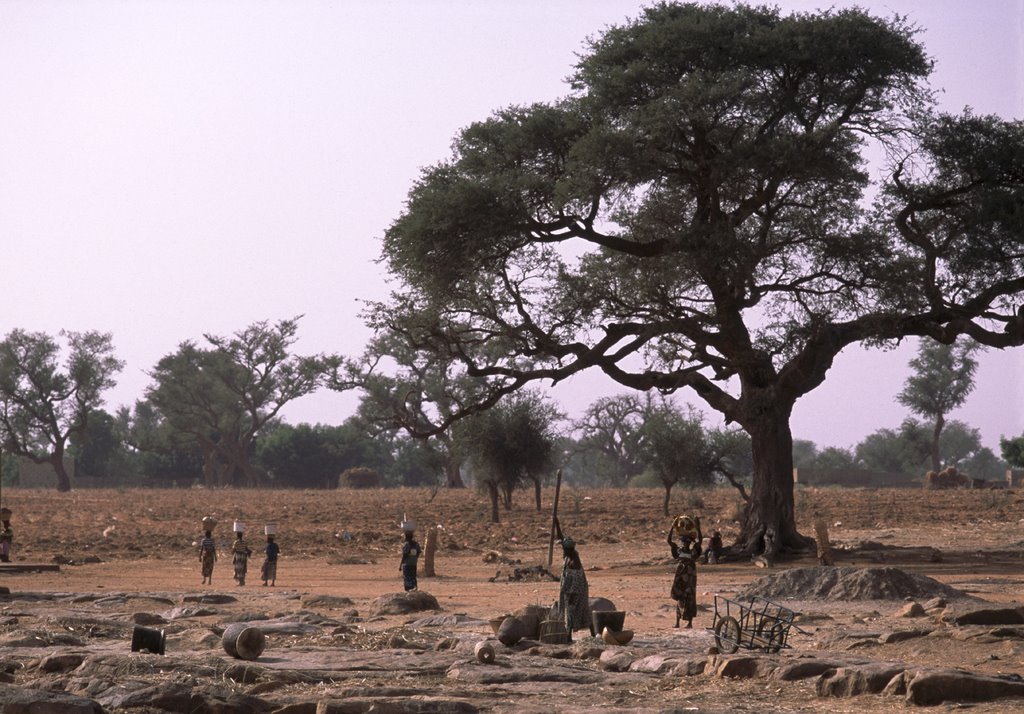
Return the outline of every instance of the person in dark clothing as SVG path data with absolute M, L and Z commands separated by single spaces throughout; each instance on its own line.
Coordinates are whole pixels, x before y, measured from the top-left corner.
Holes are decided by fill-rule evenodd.
M 264 548 L 265 558 L 261 568 L 261 578 L 263 581 L 262 585 L 267 586 L 269 581 L 271 587 L 276 586 L 276 578 L 277 564 L 280 551 L 280 547 L 275 541 L 275 535 L 267 534 L 267 546 Z
M 418 586 L 417 577 L 417 564 L 418 558 L 421 554 L 421 548 L 414 536 L 414 531 L 410 530 L 404 531 L 405 541 L 403 545 L 400 566 L 400 572 L 402 573 L 404 590 L 409 591 L 416 590 Z
M 556 536 L 563 549 L 563 565 L 560 578 L 559 601 L 559 609 L 565 621 L 566 629 L 571 639 L 573 631 L 587 628 L 592 636 L 596 635 L 589 601 L 589 588 L 587 578 L 573 539 L 562 534 L 559 521 L 555 518 Z

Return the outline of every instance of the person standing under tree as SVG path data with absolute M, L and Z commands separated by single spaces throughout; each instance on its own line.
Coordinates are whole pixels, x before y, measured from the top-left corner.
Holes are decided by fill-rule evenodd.
M 702 536 L 699 517 L 678 516 L 673 522 L 668 534 L 667 541 L 670 546 L 672 557 L 678 561 L 670 593 L 672 598 L 676 603 L 676 629 L 680 626 L 681 619 L 687 621 L 686 629 L 692 628 L 692 620 L 697 615 L 696 596 L 697 582 L 696 561 L 700 557 Z M 676 544 L 673 539 L 674 532 L 680 536 L 680 546 Z
M 262 585 L 267 586 L 269 581 L 271 587 L 276 586 L 276 578 L 277 564 L 280 551 L 280 547 L 275 541 L 275 536 L 272 534 L 267 534 L 267 544 L 264 549 L 265 557 L 261 570 Z
M 0 528 L 0 562 L 10 562 L 10 558 L 14 532 L 10 524 L 10 520 L 13 514 L 10 509 L 5 507 L 0 510 L 0 521 L 2 521 L 2 528 Z
M 236 539 L 233 544 L 232 549 L 232 559 L 234 571 L 234 577 L 238 585 L 244 586 L 247 572 L 248 557 L 253 553 L 244 540 L 244 531 L 241 529 L 236 529 Z
M 581 629 L 588 629 L 592 637 L 595 633 L 589 599 L 589 588 L 587 578 L 573 539 L 562 534 L 559 521 L 555 517 L 556 536 L 563 550 L 563 566 L 560 579 L 559 600 L 559 608 L 564 618 L 567 632 L 571 641 L 573 631 Z
M 421 547 L 415 539 L 413 530 L 404 530 L 405 541 L 403 545 L 400 566 L 400 571 L 403 576 L 403 584 L 405 592 L 417 590 L 418 586 L 417 575 L 417 565 L 418 559 L 421 554 Z
M 199 560 L 201 564 L 201 570 L 203 579 L 202 584 L 212 584 L 212 574 L 215 562 L 217 558 L 215 543 L 212 537 L 212 530 L 206 530 L 204 536 L 200 542 L 199 547 Z

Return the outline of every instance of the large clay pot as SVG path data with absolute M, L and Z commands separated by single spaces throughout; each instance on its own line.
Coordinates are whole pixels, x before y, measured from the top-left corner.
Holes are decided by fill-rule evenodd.
M 537 640 L 539 637 L 540 622 L 548 617 L 548 608 L 537 605 L 528 605 L 515 612 L 514 616 L 522 622 L 525 628 L 524 638 Z
M 263 652 L 266 645 L 266 639 L 262 630 L 247 623 L 231 623 L 225 630 L 222 637 L 222 644 L 225 652 L 234 657 L 249 660 L 256 660 Z
M 500 626 L 497 635 L 498 640 L 503 644 L 510 647 L 522 640 L 525 635 L 526 629 L 522 622 L 518 618 L 512 617 L 507 617 Z
M 611 632 L 618 632 L 623 629 L 625 616 L 625 611 L 594 611 L 592 615 L 595 632 L 600 633 L 607 627 Z

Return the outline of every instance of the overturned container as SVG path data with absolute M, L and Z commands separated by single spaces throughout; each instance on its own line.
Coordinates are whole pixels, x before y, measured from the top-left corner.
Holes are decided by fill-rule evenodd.
M 163 655 L 165 654 L 166 637 L 164 630 L 158 630 L 137 625 L 134 626 L 131 644 L 131 651 L 136 652 Z
M 234 657 L 247 660 L 255 660 L 265 651 L 266 641 L 265 635 L 258 627 L 254 627 L 247 623 L 231 623 L 225 630 L 222 636 L 222 645 L 226 653 Z

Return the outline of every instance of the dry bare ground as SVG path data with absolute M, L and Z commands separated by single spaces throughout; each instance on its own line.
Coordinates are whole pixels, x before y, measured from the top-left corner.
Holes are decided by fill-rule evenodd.
M 546 491 L 541 513 L 524 492 L 499 524 L 490 524 L 488 501 L 474 492 L 409 489 L 366 491 L 88 490 L 66 493 L 5 488 L 2 496 L 15 513 L 15 564 L 65 562 L 59 572 L 0 573 L 10 595 L 0 596 L 0 675 L 12 691 L 65 691 L 111 712 L 194 711 L 340 712 L 345 711 L 570 711 L 594 708 L 646 711 L 897 711 L 911 706 L 901 693 L 823 697 L 823 679 L 840 667 L 862 663 L 898 663 L 910 672 L 954 667 L 1011 683 L 1024 671 L 1024 624 L 958 625 L 956 615 L 983 607 L 1018 608 L 1024 574 L 1024 497 L 1016 491 L 965 491 L 806 489 L 796 493 L 801 531 L 813 534 L 813 519 L 826 518 L 840 567 L 891 567 L 928 576 L 986 602 L 956 601 L 916 618 L 901 617 L 904 599 L 840 600 L 840 596 L 790 592 L 779 601 L 800 614 L 787 651 L 710 657 L 713 594 L 730 597 L 767 575 L 816 565 L 812 553 L 762 570 L 743 560 L 699 567 L 699 615 L 692 631 L 676 630 L 668 593 L 674 566 L 668 558 L 660 490 L 563 489 L 559 520 L 578 542 L 593 596 L 606 597 L 627 613 L 626 627 L 635 631 L 635 641 L 620 649 L 580 635 L 572 646 L 497 645 L 494 665 L 475 662 L 472 645 L 493 635 L 487 620 L 530 604 L 549 605 L 557 599 L 557 581 L 507 580 L 516 567 L 547 565 L 552 492 Z M 400 591 L 398 523 L 404 515 L 441 528 L 436 578 L 420 578 L 420 590 L 436 596 L 441 612 L 383 613 L 377 598 Z M 232 582 L 229 553 L 231 521 L 238 518 L 258 534 L 265 522 L 277 522 L 282 553 L 276 589 L 261 587 L 255 556 L 245 588 Z M 705 531 L 721 529 L 727 543 L 737 532 L 735 490 L 676 491 L 671 512 L 700 514 Z M 254 662 L 233 659 L 223 651 L 219 635 L 226 623 L 242 620 L 266 624 L 267 650 Z M 202 586 L 194 544 L 204 514 L 220 519 L 216 534 L 221 554 L 212 586 Z M 137 623 L 167 630 L 167 656 L 130 653 L 132 627 Z M 813 662 L 833 665 L 812 676 L 785 678 L 780 667 Z M 1003 698 L 974 705 L 979 712 L 1018 711 L 1024 700 Z

